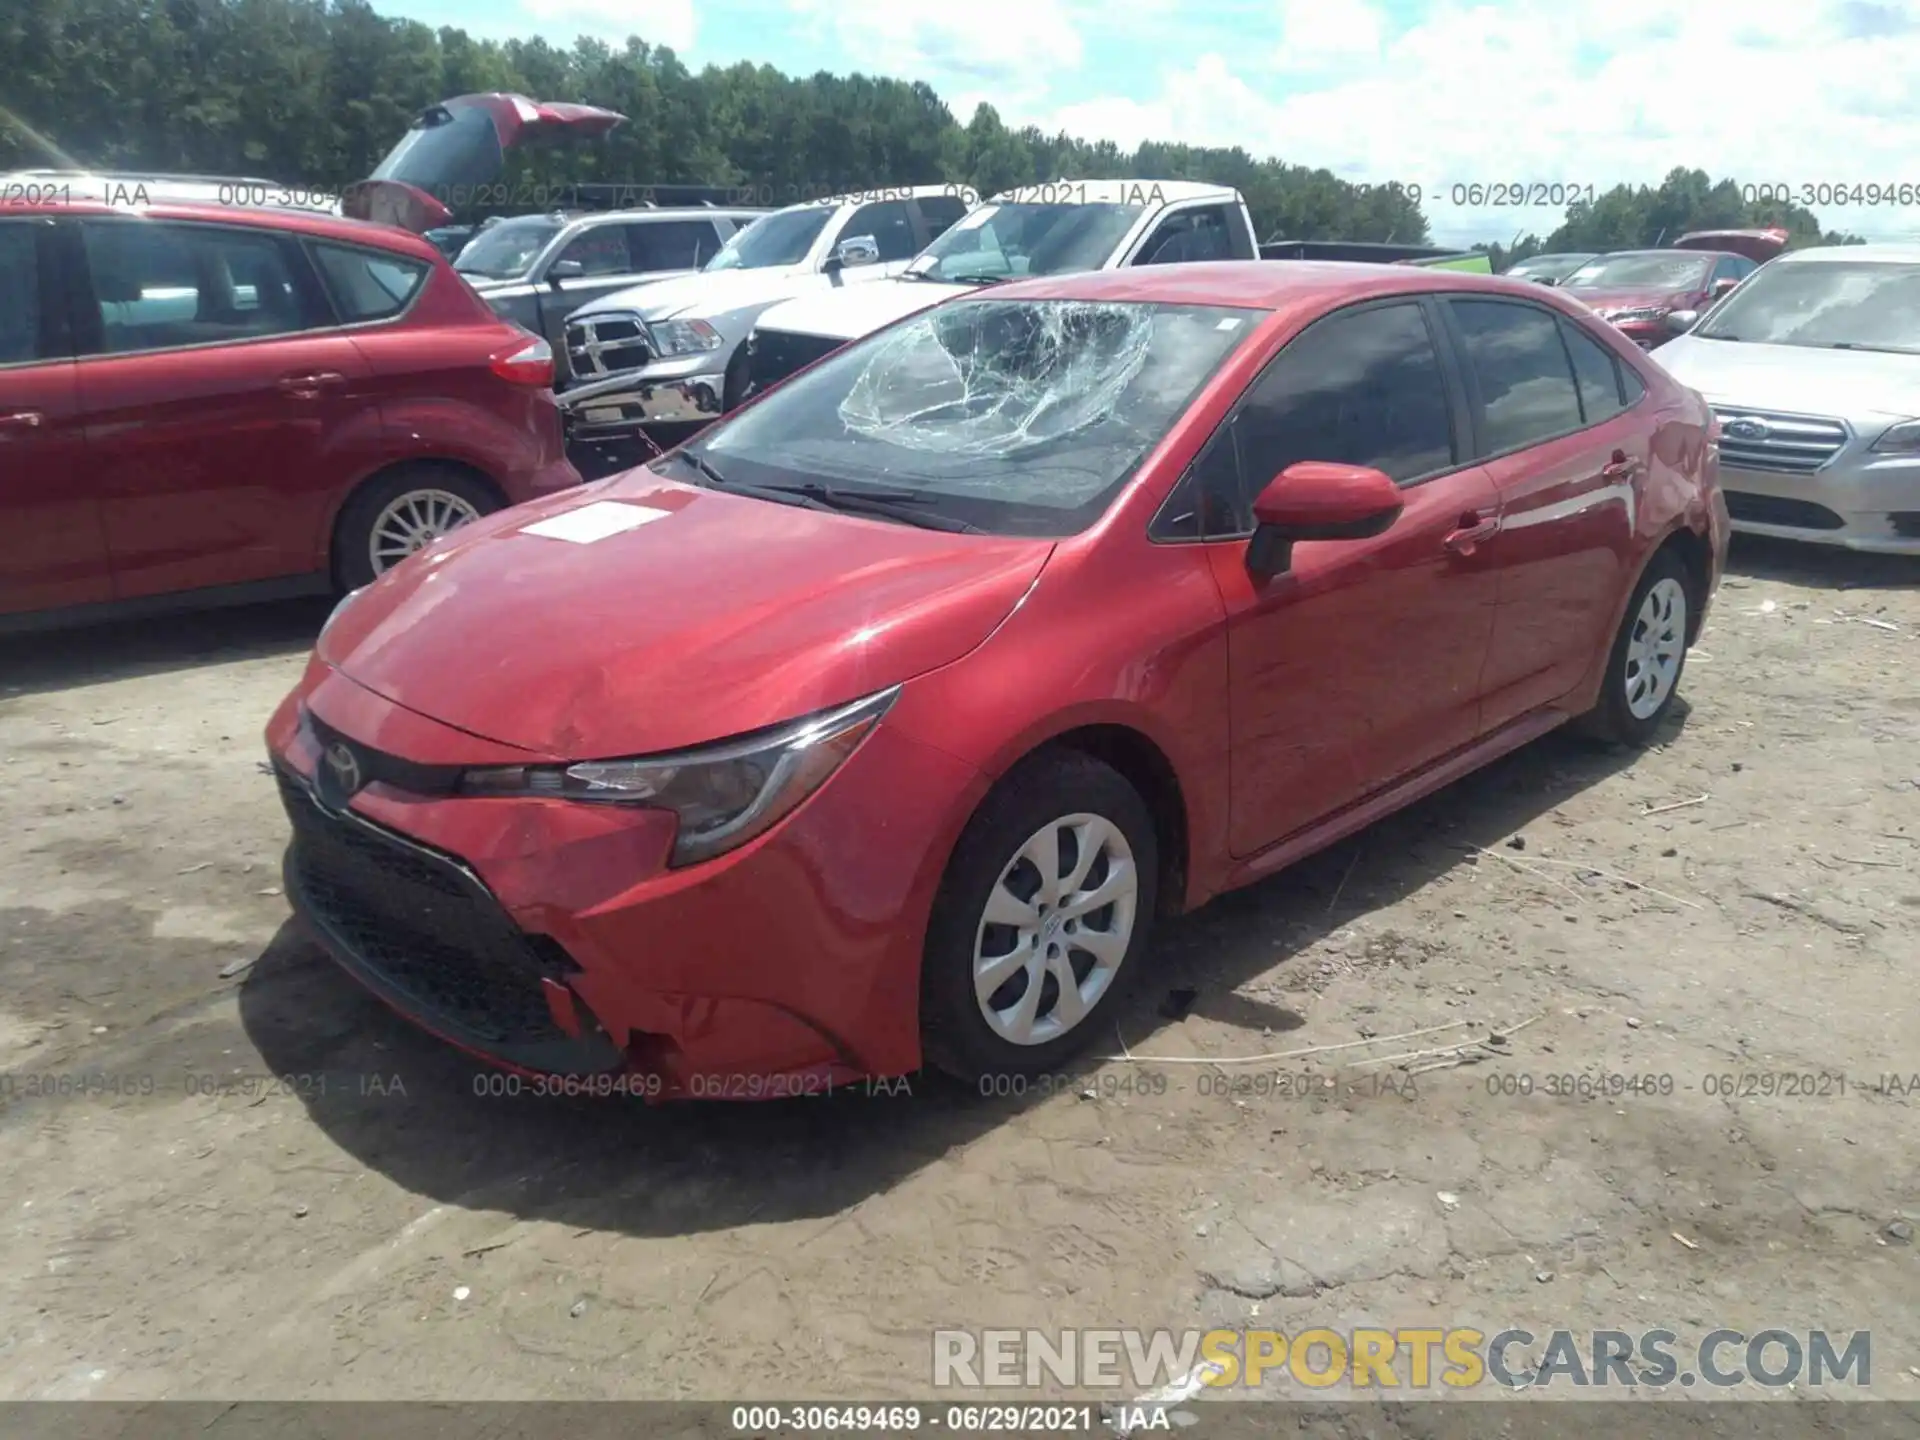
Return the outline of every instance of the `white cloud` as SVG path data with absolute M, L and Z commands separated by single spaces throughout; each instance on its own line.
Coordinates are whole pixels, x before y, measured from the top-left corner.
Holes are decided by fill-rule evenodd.
M 549 42 L 565 49 L 577 35 L 587 35 L 620 47 L 632 35 L 651 45 L 670 48 L 682 55 L 695 44 L 698 23 L 694 0 L 585 0 L 522 0 L 522 9 L 544 27 Z
M 1418 24 L 1396 35 L 1368 0 L 1284 0 L 1277 6 L 1280 65 L 1210 53 L 1160 74 L 1156 90 L 1059 107 L 1037 121 L 1128 145 L 1148 137 L 1230 146 L 1332 169 L 1353 180 L 1419 184 L 1436 238 L 1453 243 L 1555 228 L 1564 208 L 1454 207 L 1448 194 L 1455 183 L 1530 182 L 1603 190 L 1618 182 L 1654 183 L 1676 164 L 1793 188 L 1851 182 L 1920 184 L 1910 139 L 1920 120 L 1920 0 L 1842 0 L 1836 5 L 1754 6 L 1750 0 L 1571 0 L 1563 7 L 1519 7 L 1444 0 Z M 1824 223 L 1875 235 L 1920 235 L 1920 207 L 1855 209 L 1814 205 Z
M 846 68 L 931 84 L 963 124 L 979 103 L 1032 110 L 1042 107 L 1051 80 L 1080 66 L 1084 52 L 1078 18 L 1066 0 L 973 0 L 964 6 L 949 0 L 886 0 L 886 4 L 848 5 L 842 0 L 792 0 L 791 9 L 834 44 Z

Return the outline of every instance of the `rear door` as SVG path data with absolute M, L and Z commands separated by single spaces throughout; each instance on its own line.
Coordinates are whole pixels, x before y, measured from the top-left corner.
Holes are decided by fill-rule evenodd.
M 0 218 L 0 614 L 16 614 L 111 599 L 112 585 L 97 496 L 89 482 L 65 287 L 62 282 L 62 229 L 49 217 Z
M 1483 723 L 1487 730 L 1565 697 L 1588 674 L 1631 556 L 1639 487 L 1648 471 L 1650 429 L 1626 399 L 1625 364 L 1584 327 L 1546 307 L 1504 298 L 1455 296 L 1443 302 L 1462 357 L 1472 407 L 1476 450 L 1499 492 L 1500 530 L 1484 547 L 1499 574 L 1499 602 L 1483 685 Z
M 316 561 L 312 504 L 341 481 L 337 447 L 343 427 L 370 397 L 368 366 L 337 323 L 297 237 L 277 230 L 118 216 L 78 221 L 90 284 L 87 306 L 79 319 L 78 393 L 87 424 L 88 468 L 99 504 L 118 599 L 310 574 Z
M 1337 310 L 1296 336 L 1259 375 L 1183 481 L 1201 495 L 1211 561 L 1228 614 L 1231 748 L 1230 846 L 1235 855 L 1253 854 L 1470 742 L 1478 729 L 1478 684 L 1493 623 L 1496 582 L 1474 539 L 1495 515 L 1491 478 L 1468 460 L 1464 398 L 1427 306 L 1412 298 Z M 1285 467 L 1305 459 L 1378 467 L 1401 485 L 1406 507 L 1391 528 L 1373 538 L 1297 543 L 1288 570 L 1262 581 L 1248 574 L 1252 500 Z

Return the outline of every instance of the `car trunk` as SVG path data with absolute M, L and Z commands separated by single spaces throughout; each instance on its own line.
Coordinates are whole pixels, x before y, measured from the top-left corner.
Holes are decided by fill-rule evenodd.
M 1673 248 L 1734 253 L 1761 265 L 1780 254 L 1788 245 L 1789 235 L 1784 228 L 1772 227 L 1758 230 L 1724 230 L 1693 232 L 1682 236 L 1674 242 Z
M 341 209 L 347 216 L 394 225 L 420 234 L 449 222 L 457 208 L 488 203 L 490 188 L 504 172 L 506 151 L 534 138 L 592 139 L 605 135 L 626 118 L 616 112 L 581 104 L 536 102 L 514 93 L 464 94 L 425 109 L 367 179 L 346 188 Z

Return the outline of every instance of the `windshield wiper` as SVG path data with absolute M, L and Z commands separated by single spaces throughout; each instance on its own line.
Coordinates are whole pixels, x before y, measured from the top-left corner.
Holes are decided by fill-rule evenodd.
M 1908 347 L 1874 345 L 1855 342 L 1832 342 L 1828 348 L 1842 350 L 1913 355 L 1920 352 Z
M 985 286 L 1007 283 L 1010 277 L 999 275 L 968 275 L 939 276 L 946 283 Z
M 960 533 L 981 533 L 978 527 L 952 517 L 916 509 L 937 504 L 937 498 L 921 492 L 897 489 L 849 490 L 813 482 L 795 486 L 771 486 L 768 490 L 803 498 L 821 507 L 858 513 L 867 513 L 927 528 Z
M 693 467 L 701 473 L 704 478 L 714 486 L 726 488 L 730 484 L 721 473 L 700 455 L 687 449 L 680 449 L 670 452 L 670 457 Z

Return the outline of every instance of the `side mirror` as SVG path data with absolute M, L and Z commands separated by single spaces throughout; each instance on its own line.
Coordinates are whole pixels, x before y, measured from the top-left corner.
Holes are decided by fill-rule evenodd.
M 1682 334 L 1692 329 L 1698 322 L 1700 315 L 1698 311 L 1687 309 L 1670 311 L 1666 318 L 1667 328 L 1676 334 Z
M 564 279 L 581 277 L 585 272 L 585 267 L 582 261 L 564 259 L 555 261 L 548 271 L 548 279 L 550 283 L 557 286 Z
M 1248 570 L 1262 579 L 1285 571 L 1290 564 L 1292 543 L 1304 540 L 1341 540 L 1367 538 L 1387 531 L 1404 508 L 1403 496 L 1391 478 L 1377 469 L 1331 462 L 1301 461 L 1289 466 L 1262 491 L 1252 506 L 1256 528 L 1248 549 Z
M 1528 277 L 1535 279 L 1536 283 L 1549 287 L 1557 287 L 1560 283 L 1559 279 L 1553 276 L 1547 275 L 1535 277 Z
M 1716 300 L 1723 297 L 1729 293 L 1741 283 L 1739 279 L 1731 277 L 1727 277 L 1715 281 L 1711 288 L 1711 295 Z
M 870 235 L 845 237 L 836 246 L 827 263 L 828 270 L 862 267 L 876 263 L 880 260 L 877 239 Z

